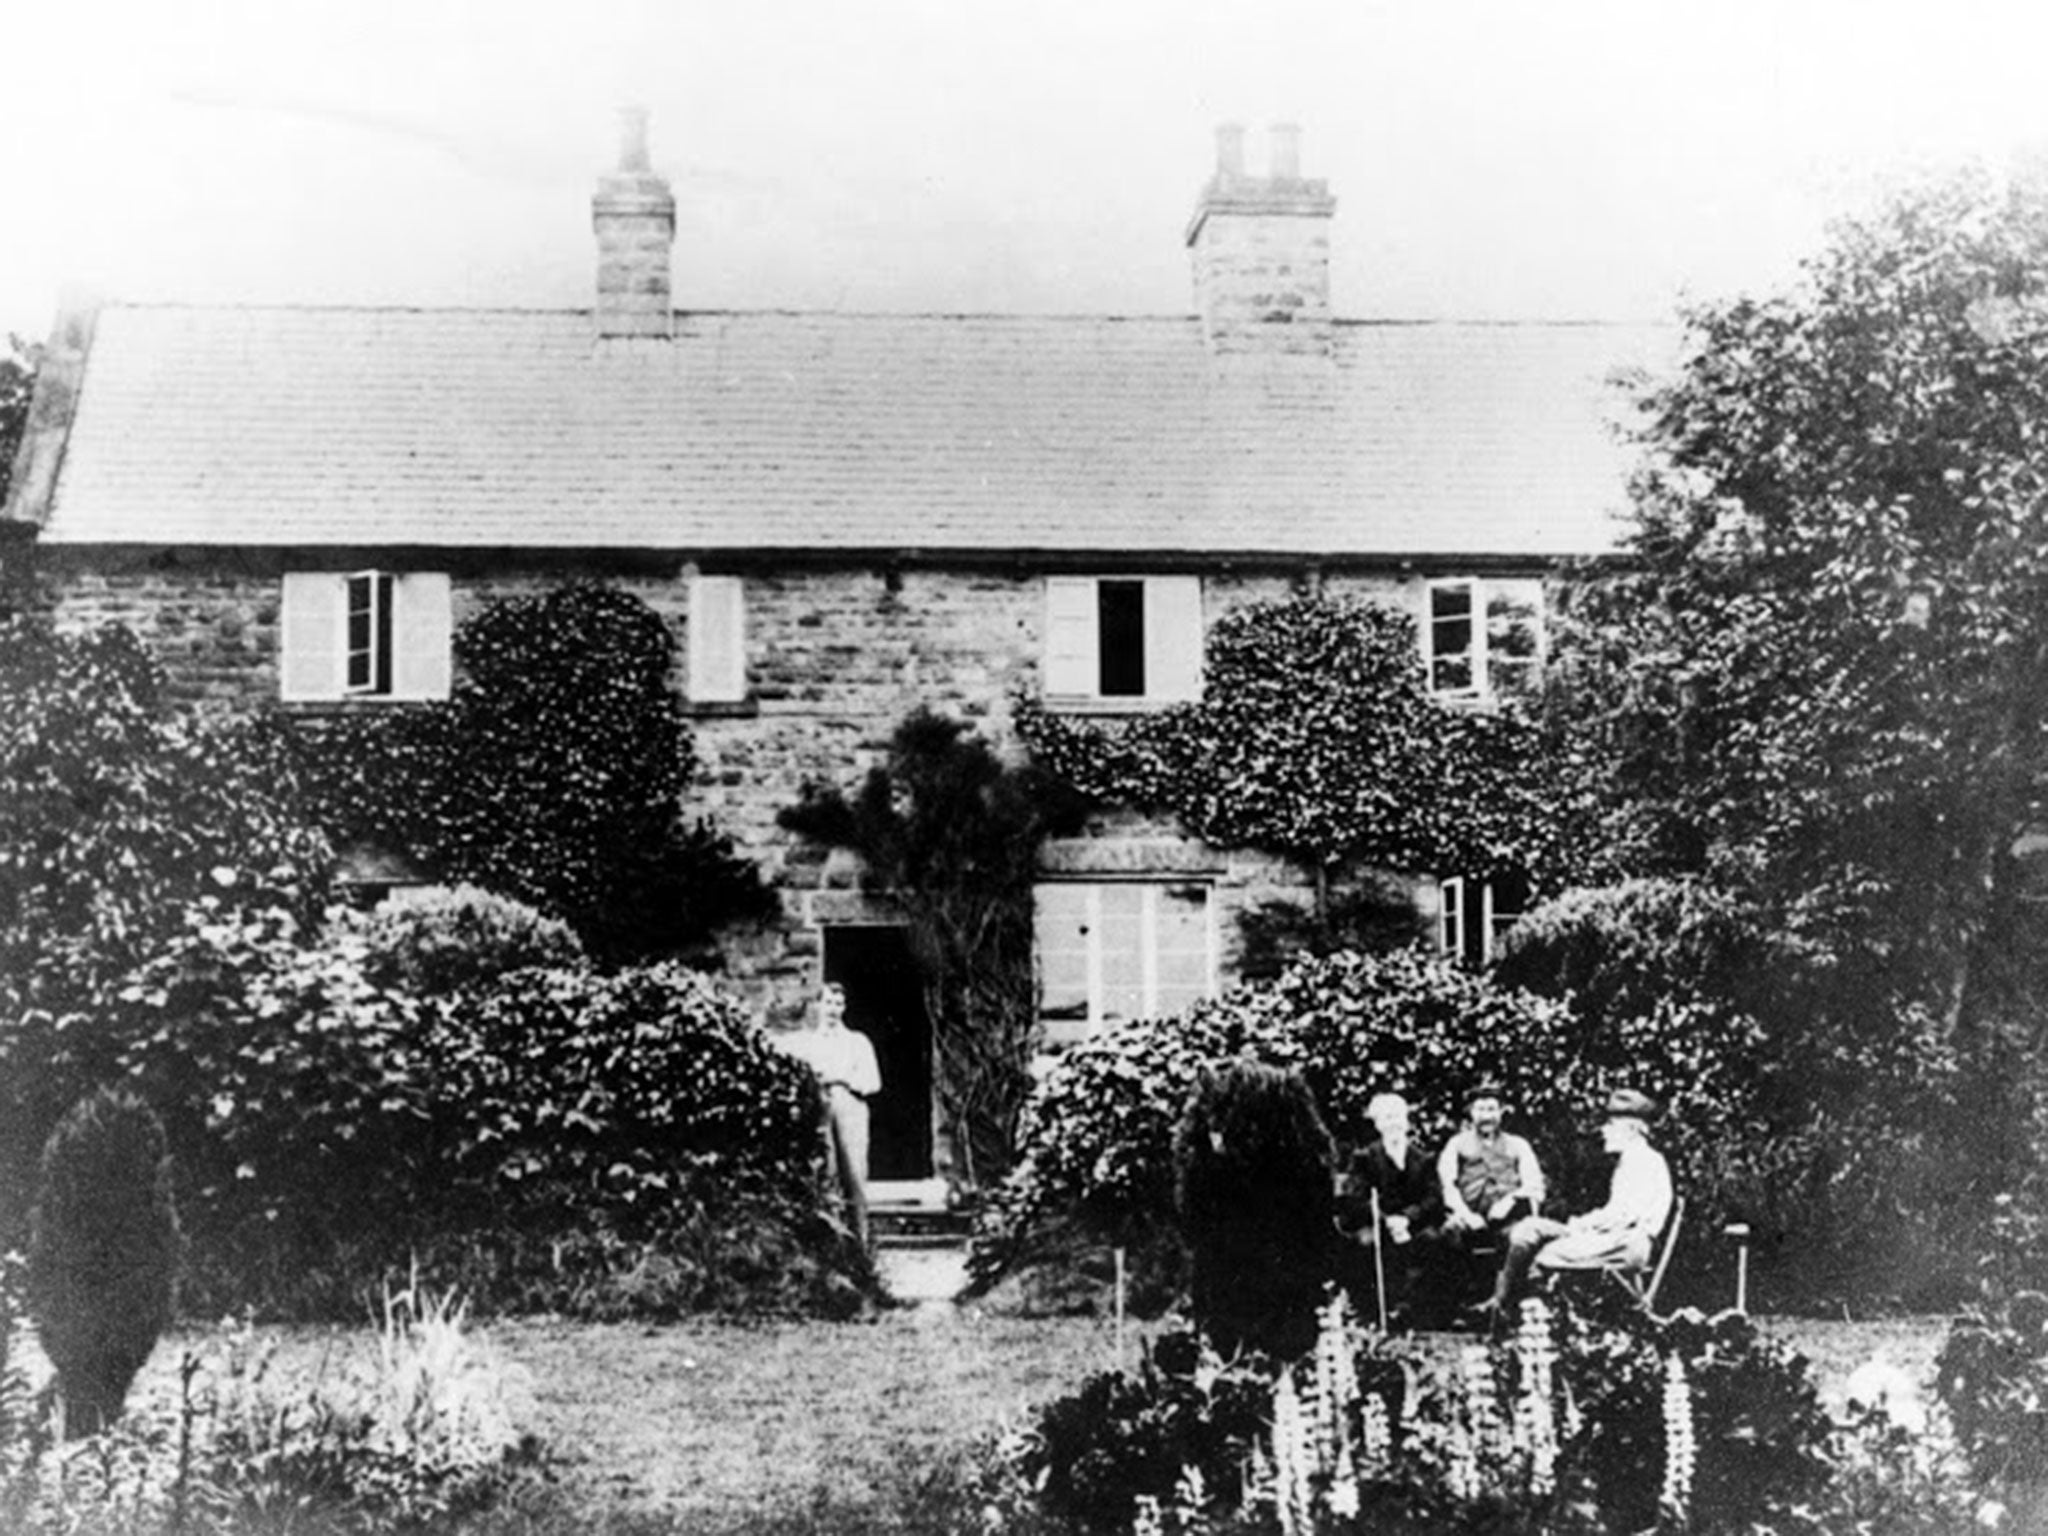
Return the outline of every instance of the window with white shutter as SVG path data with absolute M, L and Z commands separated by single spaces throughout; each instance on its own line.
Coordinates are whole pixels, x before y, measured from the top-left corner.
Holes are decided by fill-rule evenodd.
M 738 702 L 747 697 L 744 584 L 738 575 L 699 575 L 691 577 L 689 593 L 687 685 L 692 702 Z
M 1444 954 L 1473 966 L 1484 965 L 1494 957 L 1507 930 L 1524 914 L 1529 894 L 1527 878 L 1518 872 L 1501 872 L 1489 878 L 1449 877 L 1439 883 L 1439 947 Z
M 401 701 L 446 698 L 450 688 L 452 622 L 450 580 L 446 573 L 394 573 L 371 570 L 348 573 L 292 572 L 283 576 L 280 621 L 280 697 L 289 702 L 352 699 Z
M 1199 577 L 1097 577 L 1061 576 L 1047 578 L 1043 689 L 1049 701 L 1124 703 L 1143 705 L 1192 700 L 1200 697 L 1203 639 L 1201 583 Z

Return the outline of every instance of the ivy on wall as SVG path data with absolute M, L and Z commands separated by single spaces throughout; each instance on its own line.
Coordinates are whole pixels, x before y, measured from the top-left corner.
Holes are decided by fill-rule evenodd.
M 396 851 L 442 882 L 465 881 L 525 901 L 567 920 L 600 963 L 619 964 L 690 952 L 726 923 L 764 918 L 775 901 L 756 871 L 709 824 L 685 818 L 682 800 L 695 764 L 689 732 L 672 679 L 676 645 L 663 619 L 633 595 L 588 583 L 495 603 L 462 626 L 454 638 L 459 677 L 448 702 L 416 709 L 283 721 L 284 745 L 301 761 L 317 820 L 343 843 L 361 842 Z
M 1175 814 L 1191 834 L 1220 846 L 1256 848 L 1290 858 L 1325 876 L 1347 867 L 1487 875 L 1506 870 L 1543 871 L 1558 855 L 1558 831 L 1546 809 L 1551 787 L 1540 731 L 1517 709 L 1446 708 L 1427 692 L 1413 621 L 1380 606 L 1315 595 L 1233 609 L 1209 630 L 1202 700 L 1114 722 L 1053 713 L 1033 697 L 1018 700 L 1017 726 L 1036 763 L 1095 799 Z

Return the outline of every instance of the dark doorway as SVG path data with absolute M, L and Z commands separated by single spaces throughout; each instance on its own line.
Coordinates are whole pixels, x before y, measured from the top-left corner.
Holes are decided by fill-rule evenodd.
M 874 1047 L 882 1081 L 881 1092 L 871 1101 L 869 1174 L 872 1181 L 928 1180 L 933 1174 L 933 1098 L 931 1038 L 920 980 L 902 928 L 881 926 L 835 926 L 824 929 L 823 979 L 840 984 L 846 995 L 848 1025 L 867 1035 Z

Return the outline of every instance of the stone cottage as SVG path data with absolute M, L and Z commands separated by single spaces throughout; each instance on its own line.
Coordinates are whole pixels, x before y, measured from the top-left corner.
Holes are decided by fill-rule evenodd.
M 1009 699 L 1021 688 L 1077 713 L 1143 712 L 1199 693 L 1204 628 L 1230 607 L 1312 588 L 1400 605 L 1416 617 L 1430 683 L 1452 705 L 1482 701 L 1542 646 L 1544 579 L 1561 559 L 1604 550 L 1624 492 L 1622 453 L 1605 426 L 1607 378 L 1655 344 L 1648 329 L 1587 324 L 1372 323 L 1333 314 L 1328 263 L 1335 199 L 1300 169 L 1297 132 L 1272 129 L 1264 174 L 1246 169 L 1243 132 L 1227 127 L 1183 235 L 1192 265 L 1194 313 L 1161 317 L 708 312 L 678 305 L 671 289 L 675 201 L 630 119 L 618 168 L 597 181 L 594 304 L 575 311 L 94 305 L 59 316 L 0 528 L 0 549 L 30 547 L 63 625 L 126 622 L 158 650 L 185 698 L 218 708 L 387 709 L 447 693 L 452 628 L 495 598 L 589 577 L 636 592 L 674 627 L 701 770 L 693 797 L 781 892 L 783 922 L 734 944 L 729 967 L 772 1020 L 793 1020 L 823 975 L 843 980 L 897 1087 L 877 1108 L 875 1172 L 887 1184 L 933 1173 L 928 1036 L 888 906 L 857 889 L 856 872 L 775 826 L 806 780 L 854 784 L 912 708 L 929 704 L 1007 742 Z M 1235 970 L 1234 914 L 1300 875 L 1154 826 L 1118 822 L 1046 850 L 1037 913 L 1042 1010 L 1054 1043 L 1116 1018 L 1171 1012 L 1225 985 Z M 1481 952 L 1513 901 L 1441 870 L 1422 892 L 1450 948 Z

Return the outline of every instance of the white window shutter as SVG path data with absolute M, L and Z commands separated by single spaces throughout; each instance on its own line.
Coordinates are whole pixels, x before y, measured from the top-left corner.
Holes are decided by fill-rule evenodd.
M 1047 695 L 1092 696 L 1099 692 L 1100 666 L 1096 580 L 1088 577 L 1055 576 L 1046 578 L 1046 621 L 1044 637 L 1042 684 Z
M 740 576 L 695 576 L 691 581 L 688 638 L 688 690 L 690 699 L 703 702 L 738 702 L 746 697 L 746 662 L 744 588 Z
M 412 573 L 397 576 L 393 583 L 393 694 L 404 699 L 443 699 L 449 696 L 451 677 L 452 600 L 450 577 L 445 573 Z
M 280 697 L 287 701 L 327 700 L 340 696 L 344 615 L 344 577 L 336 574 L 292 572 L 283 576 L 279 637 Z
M 1146 589 L 1146 673 L 1149 697 L 1178 701 L 1197 700 L 1201 696 L 1204 635 L 1201 584 L 1199 576 L 1149 578 Z

